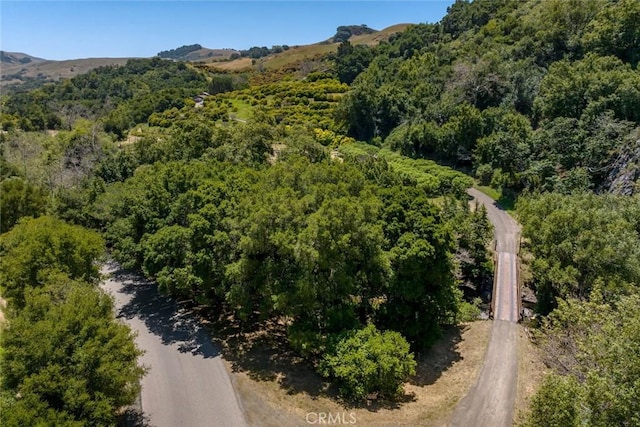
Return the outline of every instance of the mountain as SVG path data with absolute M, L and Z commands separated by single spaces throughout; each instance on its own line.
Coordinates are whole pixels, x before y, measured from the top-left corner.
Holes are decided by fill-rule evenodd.
M 27 54 L 18 52 L 8 52 L 0 50 L 0 61 L 3 66 L 8 65 L 18 64 L 23 65 L 31 63 L 41 62 L 45 60 L 44 59 L 31 56 Z
M 302 62 L 315 60 L 327 54 L 336 52 L 341 42 L 345 40 L 342 35 L 350 34 L 347 39 L 352 45 L 365 45 L 374 46 L 389 39 L 392 35 L 403 31 L 413 24 L 402 23 L 391 26 L 379 31 L 365 26 L 340 26 L 333 37 L 317 43 L 306 45 L 292 46 L 288 49 L 266 55 L 256 60 L 249 57 L 243 57 L 228 61 L 213 62 L 207 65 L 215 69 L 229 71 L 249 70 L 253 65 L 267 69 L 278 69 L 282 67 L 294 67 Z
M 49 60 L 32 56 L 24 53 L 14 52 L 0 51 L 0 86 L 5 87 L 16 87 L 20 85 L 22 90 L 37 86 L 45 82 L 57 81 L 62 78 L 70 78 L 87 72 L 98 67 L 112 65 L 124 65 L 129 58 L 90 58 L 66 60 Z
M 123 65 L 131 58 L 88 58 L 57 61 L 39 58 L 23 53 L 1 51 L 0 86 L 23 90 L 39 86 L 43 83 L 56 81 L 62 78 L 71 78 L 102 66 Z M 412 24 L 398 24 L 379 31 L 364 25 L 339 26 L 335 35 L 323 41 L 314 44 L 288 47 L 284 46 L 270 48 L 259 48 L 268 51 L 260 57 L 260 65 L 270 69 L 290 66 L 314 59 L 326 54 L 336 52 L 341 41 L 348 40 L 355 45 L 376 45 L 394 34 L 402 31 Z M 167 59 L 182 61 L 204 63 L 213 68 L 223 70 L 239 70 L 251 68 L 255 59 L 242 54 L 243 51 L 227 48 L 220 49 L 203 47 L 199 43 L 159 52 L 157 56 Z
M 202 47 L 200 44 L 194 44 L 192 45 L 187 45 L 174 49 L 159 52 L 157 56 L 167 59 L 195 62 L 198 61 L 207 62 L 228 59 L 234 54 L 239 54 L 239 51 L 232 49 L 211 49 Z
M 5 87 L 15 87 L 19 85 L 22 89 L 38 86 L 43 83 L 47 82 L 56 81 L 62 78 L 71 78 L 81 74 L 87 73 L 93 69 L 103 66 L 116 65 L 124 65 L 130 58 L 92 58 L 65 60 L 60 61 L 35 58 L 25 54 L 5 53 L 3 55 L 0 80 L 0 86 Z M 4 57 L 11 58 L 5 61 Z M 31 59 L 31 61 L 26 61 L 26 59 Z
M 339 26 L 336 33 L 331 40 L 333 42 L 342 42 L 348 40 L 353 36 L 364 35 L 369 34 L 373 34 L 379 31 L 371 28 L 366 25 L 351 25 L 349 26 Z

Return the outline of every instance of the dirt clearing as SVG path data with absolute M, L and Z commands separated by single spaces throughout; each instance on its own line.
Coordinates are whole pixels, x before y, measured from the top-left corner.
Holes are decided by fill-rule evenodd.
M 283 336 L 269 332 L 255 332 L 251 334 L 233 335 L 223 343 L 226 359 L 233 376 L 235 385 L 249 423 L 255 426 L 275 427 L 300 426 L 318 423 L 317 417 L 325 414 L 341 418 L 342 423 L 366 426 L 445 426 L 450 414 L 458 402 L 475 382 L 482 364 L 489 339 L 492 323 L 488 321 L 478 321 L 446 330 L 442 338 L 428 351 L 415 357 L 418 363 L 417 374 L 405 387 L 405 394 L 399 402 L 372 401 L 369 405 L 351 406 L 339 400 L 336 391 L 318 376 L 307 362 L 288 351 L 280 351 Z

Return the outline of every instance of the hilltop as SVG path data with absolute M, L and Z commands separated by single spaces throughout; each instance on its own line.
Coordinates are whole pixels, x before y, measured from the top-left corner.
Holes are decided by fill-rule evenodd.
M 31 56 L 24 53 L 16 52 L 8 52 L 0 50 L 0 61 L 4 67 L 6 65 L 19 64 L 24 65 L 33 62 L 39 62 L 44 61 L 44 59 Z
M 2 53 L 0 85 L 4 87 L 21 85 L 26 89 L 48 82 L 56 81 L 62 78 L 71 78 L 86 73 L 91 70 L 102 66 L 115 65 L 124 65 L 130 58 L 92 58 L 65 60 L 50 60 L 34 57 L 23 53 L 3 52 Z
M 204 64 L 214 70 L 229 71 L 249 70 L 253 68 L 274 69 L 285 67 L 295 67 L 304 61 L 315 60 L 327 54 L 335 52 L 342 41 L 349 40 L 352 44 L 375 46 L 392 35 L 406 29 L 410 24 L 397 24 L 379 31 L 364 25 L 339 26 L 334 36 L 314 44 L 293 46 L 253 47 L 247 50 L 240 50 L 228 48 L 207 48 L 199 44 L 187 45 L 172 49 L 158 52 L 157 56 L 166 59 Z M 63 60 L 49 60 L 32 56 L 24 53 L 8 52 L 2 51 L 0 86 L 16 88 L 20 85 L 20 90 L 36 87 L 42 84 L 80 75 L 102 66 L 123 65 L 131 58 L 90 58 Z
M 354 45 L 364 45 L 373 46 L 377 45 L 382 41 L 388 40 L 392 35 L 403 31 L 413 24 L 403 23 L 391 26 L 379 31 L 371 29 L 365 26 L 358 26 L 338 27 L 336 35 L 323 41 L 307 45 L 293 46 L 286 50 L 264 56 L 258 59 L 246 57 L 237 58 L 230 61 L 211 63 L 207 66 L 213 69 L 224 71 L 235 71 L 248 70 L 252 67 L 271 70 L 298 65 L 304 61 L 312 61 L 331 53 L 335 53 L 342 41 L 347 40 Z M 347 38 L 343 38 L 345 34 L 350 34 Z
M 232 55 L 237 54 L 239 55 L 239 51 L 234 49 L 224 48 L 226 49 L 212 49 L 203 47 L 199 44 L 194 44 L 192 45 L 187 45 L 174 49 L 162 51 L 157 54 L 160 58 L 194 62 L 195 61 L 203 61 L 222 60 L 229 59 Z

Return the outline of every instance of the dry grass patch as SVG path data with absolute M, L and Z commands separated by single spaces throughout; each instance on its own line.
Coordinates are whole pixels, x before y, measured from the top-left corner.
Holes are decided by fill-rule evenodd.
M 229 71 L 240 71 L 247 70 L 252 68 L 252 58 L 240 58 L 238 59 L 226 62 L 219 62 L 211 63 L 207 64 L 208 67 L 215 70 L 215 69 Z
M 390 36 L 396 33 L 403 31 L 412 24 L 397 24 L 386 28 L 380 31 L 375 33 L 352 36 L 349 40 L 351 44 L 356 45 L 364 44 L 369 45 L 375 45 L 379 44 L 382 40 L 388 40 Z
M 292 47 L 288 50 L 278 54 L 268 56 L 263 59 L 265 68 L 272 70 L 277 69 L 306 60 L 316 59 L 330 53 L 337 51 L 338 43 L 332 44 L 315 44 Z
M 130 58 L 88 58 L 86 59 L 79 59 L 56 61 L 49 60 L 41 61 L 36 61 L 26 64 L 14 64 L 2 66 L 2 75 L 20 74 L 23 78 L 46 78 L 54 80 L 58 80 L 62 78 L 71 78 L 88 72 L 94 69 L 102 66 L 119 65 L 125 65 Z M 4 85 L 6 83 L 4 77 L 0 83 Z
M 528 412 L 531 402 L 533 396 L 538 389 L 543 379 L 550 371 L 545 365 L 540 354 L 540 350 L 531 340 L 527 328 L 522 325 L 518 325 L 518 373 L 517 390 L 514 415 L 514 424 L 521 423 L 525 418 Z
M 228 336 L 221 344 L 249 423 L 256 426 L 276 426 L 281 427 L 307 425 L 306 417 L 308 413 L 321 413 L 342 414 L 348 421 L 352 415 L 357 421 L 356 425 L 371 426 L 440 426 L 445 424 L 452 410 L 475 382 L 483 361 L 489 339 L 492 322 L 479 321 L 448 329 L 440 340 L 426 353 L 415 356 L 418 363 L 417 374 L 405 387 L 405 394 L 398 403 L 379 400 L 364 404 L 353 405 L 340 399 L 335 388 L 331 386 L 315 372 L 311 364 L 288 349 L 283 328 L 277 325 L 270 325 L 261 331 L 243 332 L 227 327 L 221 336 Z

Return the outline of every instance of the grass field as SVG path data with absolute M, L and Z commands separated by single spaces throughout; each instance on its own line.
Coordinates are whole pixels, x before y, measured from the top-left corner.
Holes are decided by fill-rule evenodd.
M 265 68 L 272 70 L 281 68 L 288 65 L 301 61 L 328 54 L 337 51 L 338 44 L 334 43 L 335 44 L 316 44 L 293 47 L 286 51 L 275 55 L 271 55 L 264 58 L 264 64 Z
M 525 326 L 520 325 L 518 328 L 518 371 L 517 390 L 514 417 L 515 426 L 521 424 L 525 419 L 533 397 L 535 393 L 539 388 L 546 374 L 550 371 L 543 363 L 539 348 L 529 339 L 529 334 Z
M 237 111 L 230 113 L 233 118 L 239 120 L 247 120 L 251 117 L 252 113 L 252 106 L 246 102 L 241 100 L 232 98 L 230 101 L 232 105 Z
M 408 26 L 413 24 L 397 24 L 386 28 L 378 32 L 370 34 L 365 34 L 356 36 L 352 36 L 349 40 L 353 45 L 359 45 L 363 44 L 372 45 L 376 45 L 380 43 L 380 41 L 386 40 L 393 34 L 405 30 Z
M 252 68 L 252 62 L 251 58 L 241 58 L 226 62 L 215 62 L 207 64 L 208 68 L 229 71 L 240 71 L 250 69 Z
M 86 73 L 91 70 L 101 66 L 114 65 L 124 65 L 131 58 L 90 58 L 86 59 L 80 59 L 57 61 L 51 61 L 47 60 L 25 64 L 2 64 L 2 74 L 3 78 L 0 82 L 2 85 L 14 83 L 18 81 L 5 78 L 5 76 L 18 74 L 24 78 L 45 78 L 55 80 L 62 78 L 71 78 L 78 75 Z

